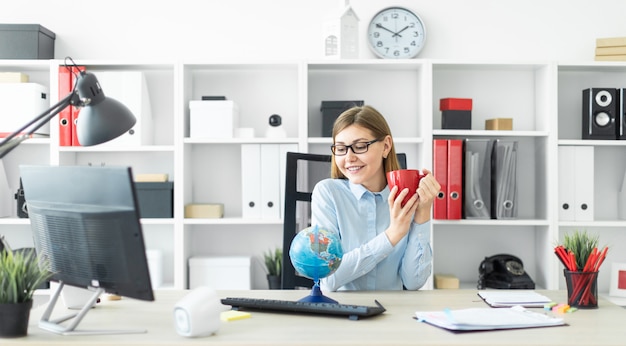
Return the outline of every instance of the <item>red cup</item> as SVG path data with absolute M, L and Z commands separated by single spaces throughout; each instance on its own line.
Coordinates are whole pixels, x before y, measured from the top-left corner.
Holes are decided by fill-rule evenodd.
M 420 181 L 424 176 L 419 170 L 411 169 L 401 169 L 387 172 L 387 181 L 390 189 L 393 189 L 394 185 L 398 187 L 398 194 L 406 188 L 408 188 L 409 192 L 400 205 L 404 206 L 409 199 L 415 194 L 418 187 Z

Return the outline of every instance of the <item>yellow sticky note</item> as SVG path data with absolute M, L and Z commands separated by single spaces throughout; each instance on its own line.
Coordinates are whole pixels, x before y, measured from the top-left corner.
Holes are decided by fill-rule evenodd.
M 221 320 L 226 322 L 231 321 L 239 320 L 249 318 L 251 317 L 251 314 L 247 312 L 238 311 L 234 310 L 227 310 L 229 311 L 225 311 L 221 312 L 221 317 L 220 315 Z

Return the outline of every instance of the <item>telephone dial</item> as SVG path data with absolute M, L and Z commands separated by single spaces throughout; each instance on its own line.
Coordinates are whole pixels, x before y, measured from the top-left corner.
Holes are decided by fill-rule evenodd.
M 505 254 L 500 254 L 487 257 L 482 261 L 479 267 L 479 278 L 477 288 L 480 289 L 490 288 L 505 289 L 535 289 L 535 284 L 528 274 L 525 272 L 522 261 L 516 256 Z

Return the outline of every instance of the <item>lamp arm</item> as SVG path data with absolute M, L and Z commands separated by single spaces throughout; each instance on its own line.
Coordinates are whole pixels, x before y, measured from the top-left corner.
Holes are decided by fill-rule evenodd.
M 0 142 L 0 159 L 7 155 L 10 151 L 16 147 L 22 142 L 30 137 L 33 133 L 51 120 L 55 116 L 68 106 L 78 101 L 78 96 L 74 90 L 71 93 L 51 107 L 9 135 Z M 26 133 L 23 132 L 32 125 L 36 125 Z

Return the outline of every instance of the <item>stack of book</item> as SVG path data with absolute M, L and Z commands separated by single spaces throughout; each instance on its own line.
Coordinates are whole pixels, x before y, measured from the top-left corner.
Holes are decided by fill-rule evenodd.
M 612 37 L 608 38 L 596 38 L 595 61 L 626 61 L 626 37 Z

